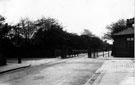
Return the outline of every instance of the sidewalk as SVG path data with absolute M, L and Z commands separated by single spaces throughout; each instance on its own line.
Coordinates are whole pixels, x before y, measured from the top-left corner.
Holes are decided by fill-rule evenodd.
M 3 66 L 0 66 L 0 74 L 3 73 L 4 73 L 18 69 L 22 68 L 26 68 L 27 67 L 40 65 L 50 63 L 54 62 L 52 63 L 58 63 L 64 61 L 66 61 L 60 58 L 24 58 L 23 60 L 22 58 L 22 63 L 20 64 L 18 64 L 18 60 L 16 59 L 8 59 L 7 61 L 7 65 Z
M 15 70 L 28 67 L 33 66 L 39 65 L 47 63 L 52 62 L 59 60 L 58 58 L 54 58 L 46 59 L 40 58 L 42 59 L 37 58 L 33 59 L 32 58 L 30 59 L 22 59 L 22 63 L 20 64 L 18 64 L 18 60 L 16 59 L 8 59 L 7 61 L 7 65 L 1 66 L 0 67 L 0 74 L 3 73 L 4 73 Z
M 4 66 L 0 66 L 0 74 L 3 73 L 15 70 L 23 68 L 30 67 L 31 65 L 32 64 L 22 63 L 21 64 L 15 63 L 6 63 L 8 64 Z
M 94 76 L 93 74 L 93 77 L 90 79 L 89 80 L 85 85 L 135 85 L 135 63 L 133 63 L 133 59 L 129 58 L 125 59 L 127 58 L 122 59 L 124 58 L 112 58 L 112 56 L 109 60 L 109 57 L 103 64 L 96 72 Z

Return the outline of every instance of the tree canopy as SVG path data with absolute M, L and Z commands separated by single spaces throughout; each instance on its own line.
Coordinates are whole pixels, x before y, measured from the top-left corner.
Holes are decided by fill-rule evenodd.
M 92 34 L 92 32 L 85 28 L 81 36 L 74 33 L 70 33 L 66 31 L 64 31 L 64 27 L 58 22 L 58 20 L 51 18 L 47 18 L 43 17 L 39 19 L 34 21 L 29 19 L 30 18 L 24 18 L 19 21 L 16 25 L 12 25 L 12 26 L 5 23 L 4 24 L 5 18 L 1 16 L 0 17 L 0 23 L 1 21 L 0 28 L 0 32 L 1 32 L 0 36 L 5 36 L 7 37 L 3 40 L 1 41 L 4 41 L 4 44 L 1 45 L 5 46 L 2 48 L 5 49 L 5 53 L 8 57 L 19 56 L 17 55 L 24 57 L 39 57 L 53 56 L 54 54 L 56 49 L 63 50 L 63 49 L 70 50 L 87 50 L 88 48 L 97 49 L 102 49 L 104 45 L 103 46 L 104 42 L 101 39 L 96 36 Z M 2 39 L 2 37 L 0 38 Z
M 125 19 L 127 20 L 122 19 L 118 20 L 118 21 L 107 26 L 106 27 L 108 31 L 104 36 L 104 38 L 109 39 L 113 39 L 112 35 L 115 33 L 119 32 L 130 27 L 133 27 L 134 22 L 134 18 L 130 18 L 132 19 Z

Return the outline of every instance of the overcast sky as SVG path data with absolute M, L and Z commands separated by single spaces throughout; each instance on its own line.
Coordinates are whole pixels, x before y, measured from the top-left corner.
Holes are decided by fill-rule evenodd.
M 134 0 L 0 0 L 0 14 L 5 16 L 6 17 L 8 22 L 12 23 L 12 24 L 17 22 L 21 17 L 28 17 L 32 19 L 36 19 L 42 17 L 42 16 L 55 18 L 56 19 L 65 26 L 65 30 L 66 28 L 68 32 L 71 32 L 80 34 L 85 28 L 93 32 L 91 33 L 98 35 L 96 36 L 101 36 L 106 32 L 106 28 L 105 27 L 113 22 L 115 22 L 119 19 L 125 18 L 123 19 L 132 18 L 134 15 Z

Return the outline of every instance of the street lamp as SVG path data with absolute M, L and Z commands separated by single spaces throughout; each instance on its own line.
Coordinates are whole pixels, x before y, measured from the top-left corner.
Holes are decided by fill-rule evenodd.
M 16 37 L 15 41 L 16 39 L 15 45 L 17 49 L 17 51 L 20 51 L 19 48 L 22 44 L 21 42 L 20 44 L 19 32 L 19 24 L 16 28 L 16 33 L 17 33 Z M 17 56 L 18 58 L 18 62 L 20 65 L 21 61 L 21 56 Z

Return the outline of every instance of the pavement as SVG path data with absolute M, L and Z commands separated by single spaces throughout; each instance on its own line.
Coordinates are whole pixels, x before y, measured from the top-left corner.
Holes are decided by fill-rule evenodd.
M 57 60 L 57 61 L 60 59 L 56 58 L 49 58 L 45 59 L 41 58 L 42 59 L 37 58 L 33 59 L 35 58 L 32 59 L 32 58 L 28 59 L 22 59 L 22 63 L 18 64 L 18 60 L 16 59 L 8 59 L 7 61 L 7 65 L 1 66 L 0 67 L 0 74 L 15 70 L 25 68 L 32 66 L 40 65 L 43 64 L 55 61 Z
M 7 65 L 1 66 L 0 67 L 0 74 L 15 70 L 23 68 L 27 68 L 27 67 L 40 65 L 52 62 L 54 63 L 58 63 L 65 60 L 62 59 L 60 58 L 25 58 L 21 60 L 23 62 L 20 64 L 18 64 L 18 60 L 16 59 L 7 59 Z M 83 57 L 81 54 L 79 55 Z M 77 58 L 76 56 L 75 58 Z M 58 62 L 55 62 L 56 61 Z
M 23 63 L 21 64 L 13 63 L 15 64 L 11 63 L 13 64 L 8 63 L 8 64 L 4 66 L 0 66 L 0 74 L 4 73 L 15 70 L 23 68 L 30 67 L 32 65 L 30 64 Z
M 100 56 L 100 59 L 105 59 L 104 63 L 103 64 L 96 72 L 85 84 L 86 85 L 135 85 L 135 63 L 133 58 L 120 58 L 106 57 L 102 58 L 104 57 L 101 58 Z
M 16 71 L 10 72 L 0 75 L 0 85 L 81 85 L 85 84 L 85 83 L 96 71 L 99 67 L 103 64 L 104 60 L 101 60 L 93 58 L 88 58 L 87 54 L 83 54 L 76 57 L 64 59 L 61 59 L 57 61 L 53 62 L 49 62 L 47 63 L 34 66 L 31 65 L 31 67 L 24 69 L 20 69 Z M 41 59 L 38 61 L 42 61 L 45 59 Z
M 105 60 L 102 66 L 97 70 L 93 76 L 88 79 L 88 81 L 83 85 L 135 85 L 135 63 L 133 59 L 134 58 L 115 58 L 106 56 L 104 57 L 100 56 L 100 57 L 96 59 L 103 59 Z M 4 66 L 1 66 L 0 69 L 0 74 L 3 73 L 18 69 L 23 68 L 29 67 L 32 66 L 44 64 L 46 63 L 58 61 L 60 59 L 55 58 L 53 59 L 45 59 L 37 60 L 36 63 L 34 59 L 32 60 L 27 60 L 29 61 L 25 60 L 21 64 L 10 62 L 6 64 L 8 65 Z

